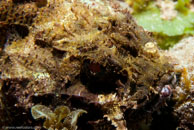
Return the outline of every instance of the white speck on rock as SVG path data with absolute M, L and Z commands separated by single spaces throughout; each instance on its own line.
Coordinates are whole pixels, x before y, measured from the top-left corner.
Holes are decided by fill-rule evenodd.
M 157 3 L 156 3 L 159 7 L 161 11 L 161 18 L 165 20 L 170 20 L 176 17 L 177 15 L 177 11 L 175 9 L 175 5 L 176 3 L 172 1 L 168 0 L 163 1 L 165 0 L 157 0 Z

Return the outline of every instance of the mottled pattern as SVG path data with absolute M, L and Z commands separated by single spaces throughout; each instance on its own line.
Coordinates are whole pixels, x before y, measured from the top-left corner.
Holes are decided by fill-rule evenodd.
M 160 96 L 164 86 L 169 84 L 170 90 L 174 88 L 175 83 L 172 83 L 174 77 L 173 68 L 160 53 L 155 42 L 143 29 L 136 24 L 129 12 L 129 8 L 123 3 L 118 1 L 94 0 L 89 1 L 83 0 L 48 0 L 47 4 L 41 3 L 45 6 L 38 6 L 37 2 L 31 2 L 27 1 L 12 3 L 0 2 L 0 10 L 4 10 L 0 18 L 0 27 L 9 28 L 13 25 L 20 28 L 26 27 L 27 32 L 23 36 L 17 28 L 14 30 L 19 34 L 15 36 L 13 41 L 9 39 L 8 35 L 13 36 L 14 32 L 8 31 L 2 43 L 1 50 L 0 69 L 2 86 L 1 89 L 2 96 L 1 100 L 2 104 L 6 104 L 9 112 L 7 118 L 14 114 L 18 113 L 18 116 L 10 117 L 14 120 L 9 122 L 19 125 L 38 123 L 31 119 L 31 122 L 25 121 L 13 122 L 21 117 L 24 119 L 28 118 L 29 112 L 29 108 L 36 104 L 42 104 L 54 108 L 58 105 L 68 105 L 71 109 L 81 108 L 88 112 L 78 125 L 78 129 L 116 129 L 120 130 L 129 129 L 140 129 L 146 120 L 150 123 L 152 120 L 152 113 L 159 109 L 159 107 L 172 97 L 169 95 L 167 99 Z M 22 117 L 22 112 L 28 113 Z M 18 12 L 13 14 L 9 11 Z M 4 108 L 0 111 L 7 111 Z M 8 101 L 12 98 L 12 102 Z M 5 15 L 6 11 L 9 14 Z M 97 113 L 93 114 L 94 110 Z M 6 121 L 0 120 L 4 123 Z

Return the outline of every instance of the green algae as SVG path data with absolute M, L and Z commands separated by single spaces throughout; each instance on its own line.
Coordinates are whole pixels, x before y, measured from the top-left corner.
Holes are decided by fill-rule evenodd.
M 160 16 L 160 11 L 159 9 L 155 7 L 155 9 L 153 6 L 153 9 L 147 10 L 139 14 L 135 14 L 135 17 L 139 25 L 143 26 L 145 29 L 151 32 L 155 32 L 167 35 L 168 36 L 175 36 L 187 34 L 194 34 L 194 32 L 188 30 L 192 30 L 194 26 L 194 13 L 188 13 L 187 15 L 180 13 L 178 13 L 177 17 L 171 20 L 163 20 Z
M 165 20 L 161 18 L 161 12 L 159 8 L 157 7 L 153 1 L 150 1 L 146 3 L 146 1 L 138 0 L 133 3 L 132 5 L 133 11 L 134 9 L 133 15 L 135 18 L 138 24 L 142 26 L 146 31 L 152 32 L 157 41 L 159 45 L 162 49 L 167 49 L 175 44 L 181 39 L 185 36 L 192 35 L 194 35 L 194 12 L 191 12 L 189 8 L 190 4 L 190 0 L 178 0 L 175 6 L 175 8 L 177 11 L 177 16 L 174 18 L 170 20 Z M 142 3 L 143 1 L 143 3 L 142 7 L 138 7 L 139 8 L 141 8 L 141 12 L 138 8 L 137 10 L 137 5 L 140 5 L 137 3 Z M 145 8 L 143 5 L 146 5 Z
M 178 0 L 176 5 L 176 9 L 181 12 L 184 13 L 188 13 L 189 12 L 189 8 L 188 8 L 190 5 L 190 0 Z

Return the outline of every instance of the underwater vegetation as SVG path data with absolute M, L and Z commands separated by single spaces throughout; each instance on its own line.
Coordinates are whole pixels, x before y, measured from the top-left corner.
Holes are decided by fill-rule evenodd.
M 188 87 L 190 80 L 187 80 L 185 71 L 179 71 L 175 69 L 175 65 L 168 59 L 164 53 L 158 46 L 156 42 L 150 35 L 150 33 L 138 25 L 131 14 L 131 9 L 124 1 L 110 0 L 42 0 L 1 0 L 0 5 L 0 83 L 0 126 L 31 126 L 42 129 L 75 130 L 142 130 L 146 129 L 157 130 L 163 129 L 168 130 L 179 128 L 193 128 L 193 115 L 192 110 L 193 96 L 190 87 Z M 183 93 L 178 93 L 177 87 L 185 88 Z M 189 101 L 189 105 L 186 106 L 185 102 Z
M 77 128 L 76 124 L 79 116 L 84 113 L 88 113 L 86 111 L 79 109 L 76 110 L 71 112 L 69 108 L 65 106 L 58 106 L 55 110 L 54 112 L 50 109 L 47 107 L 43 105 L 36 105 L 31 108 L 31 112 L 34 119 L 45 118 L 46 118 L 45 123 L 44 121 L 43 127 L 50 130 L 60 129 L 67 130 L 76 130 Z
M 159 45 L 162 49 L 167 49 L 175 44 L 179 41 L 184 37 L 190 35 L 194 35 L 194 19 L 193 4 L 190 0 L 178 0 L 175 2 L 171 0 L 166 0 L 164 1 L 160 0 L 154 1 L 134 0 L 126 0 L 127 3 L 132 6 L 133 11 L 133 15 L 136 19 L 138 24 L 144 27 L 147 31 L 152 32 Z

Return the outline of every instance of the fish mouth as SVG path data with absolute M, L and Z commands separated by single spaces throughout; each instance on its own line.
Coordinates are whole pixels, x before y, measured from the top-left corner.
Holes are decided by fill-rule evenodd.
M 90 91 L 93 93 L 97 93 L 99 94 L 104 93 L 108 93 L 115 92 L 117 87 L 118 87 L 117 82 L 120 81 L 123 83 L 126 83 L 127 81 L 128 75 L 127 77 L 127 72 L 123 71 L 122 72 L 122 67 L 113 64 L 109 65 L 110 64 L 103 65 L 97 62 L 92 61 L 88 59 L 87 59 L 83 61 L 80 74 L 80 79 L 83 85 L 85 85 L 88 89 Z

